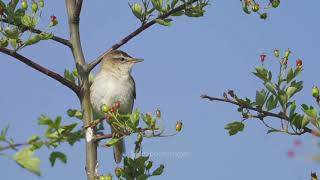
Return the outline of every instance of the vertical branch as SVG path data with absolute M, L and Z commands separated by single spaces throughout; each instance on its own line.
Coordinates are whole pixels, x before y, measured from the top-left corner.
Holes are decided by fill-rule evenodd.
M 80 91 L 80 97 L 81 105 L 83 113 L 84 127 L 88 127 L 85 129 L 86 157 L 86 164 L 87 180 L 95 180 L 95 176 L 97 172 L 96 168 L 97 164 L 97 144 L 94 139 L 95 135 L 95 130 L 89 126 L 93 118 L 93 116 L 90 99 L 90 94 L 89 73 L 86 68 L 87 64 L 86 64 L 81 45 L 80 30 L 79 26 L 81 9 L 82 4 L 82 0 L 66 0 L 66 4 L 68 16 L 69 25 L 70 33 L 70 42 L 72 45 L 72 51 L 73 55 L 81 82 L 80 85 L 81 90 Z

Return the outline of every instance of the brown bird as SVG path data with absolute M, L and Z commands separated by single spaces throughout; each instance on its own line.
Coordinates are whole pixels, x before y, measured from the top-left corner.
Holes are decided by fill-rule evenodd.
M 104 104 L 110 107 L 112 107 L 116 102 L 120 102 L 119 112 L 124 114 L 131 113 L 133 109 L 134 101 L 136 97 L 136 93 L 135 82 L 131 74 L 132 69 L 135 64 L 142 61 L 141 59 L 134 58 L 122 51 L 118 50 L 113 50 L 104 56 L 101 65 L 101 69 L 96 76 L 90 89 L 91 93 L 90 97 L 93 109 L 95 113 L 101 115 L 101 106 Z M 124 139 L 121 139 L 118 143 L 114 145 L 114 158 L 116 163 L 120 163 L 125 152 L 125 148 Z M 111 126 L 111 131 L 114 132 L 116 131 Z

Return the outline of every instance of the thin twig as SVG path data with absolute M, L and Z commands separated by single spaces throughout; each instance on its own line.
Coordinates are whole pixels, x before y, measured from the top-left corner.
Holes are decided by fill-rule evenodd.
M 114 50 L 118 49 L 120 47 L 125 44 L 133 38 L 140 34 L 142 32 L 147 29 L 151 26 L 155 24 L 157 19 L 164 19 L 168 17 L 173 14 L 182 10 L 188 5 L 192 4 L 200 0 L 193 0 L 189 2 L 188 2 L 185 4 L 183 4 L 163 14 L 152 20 L 147 23 L 144 24 L 128 35 L 115 44 L 110 47 L 112 48 L 110 48 L 97 58 L 88 65 L 88 71 L 90 72 L 93 68 L 99 64 L 104 56 L 111 51 Z
M 75 14 L 78 18 L 79 17 L 81 12 L 83 0 L 77 0 L 76 3 L 76 9 Z
M 69 42 L 70 41 L 61 37 L 57 36 L 54 35 L 51 39 L 54 41 L 58 42 L 69 47 L 70 48 L 72 48 L 72 44 Z M 23 31 L 27 30 L 31 31 L 31 32 L 39 34 L 44 33 L 45 33 L 44 31 L 37 29 L 33 29 L 27 28 Z M 5 19 L 1 19 L 0 21 L 13 25 L 16 25 L 12 23 Z
M 80 88 L 76 85 L 70 81 L 66 79 L 57 73 L 46 68 L 40 65 L 24 56 L 16 52 L 10 50 L 6 48 L 0 48 L 0 52 L 2 52 L 16 59 L 32 68 L 48 76 L 66 86 L 69 88 L 79 96 Z
M 276 114 L 277 113 L 274 113 L 266 111 L 252 107 L 247 105 L 241 104 L 240 103 L 229 99 L 223 98 L 213 97 L 206 95 L 201 95 L 201 98 L 210 100 L 211 101 L 217 101 L 224 102 L 236 105 L 240 107 L 252 110 L 259 113 L 265 117 L 269 116 L 270 117 L 275 117 L 281 119 L 283 119 L 289 122 L 290 122 L 290 118 L 282 114 L 281 112 Z M 300 135 L 305 133 L 309 133 L 318 136 L 320 136 L 320 134 L 317 132 L 307 127 L 304 127 L 302 131 L 303 132 L 301 132 L 295 135 Z

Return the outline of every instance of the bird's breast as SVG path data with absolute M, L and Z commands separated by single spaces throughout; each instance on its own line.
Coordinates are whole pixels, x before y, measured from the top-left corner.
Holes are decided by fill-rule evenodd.
M 119 111 L 123 113 L 128 113 L 132 111 L 134 100 L 133 94 L 134 92 L 134 82 L 130 81 L 130 79 L 119 79 L 111 76 L 105 75 L 100 75 L 98 74 L 95 79 L 90 89 L 91 91 L 91 101 L 94 111 L 99 112 L 102 105 L 105 104 L 111 107 L 118 101 L 120 102 L 120 107 Z

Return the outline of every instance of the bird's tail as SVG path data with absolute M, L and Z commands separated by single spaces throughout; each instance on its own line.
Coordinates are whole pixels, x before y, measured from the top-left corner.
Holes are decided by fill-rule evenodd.
M 118 142 L 113 146 L 114 156 L 115 161 L 118 165 L 121 162 L 123 155 L 125 152 L 125 142 L 123 138 L 118 141 L 120 142 Z M 111 129 L 112 133 L 115 131 L 112 127 Z

